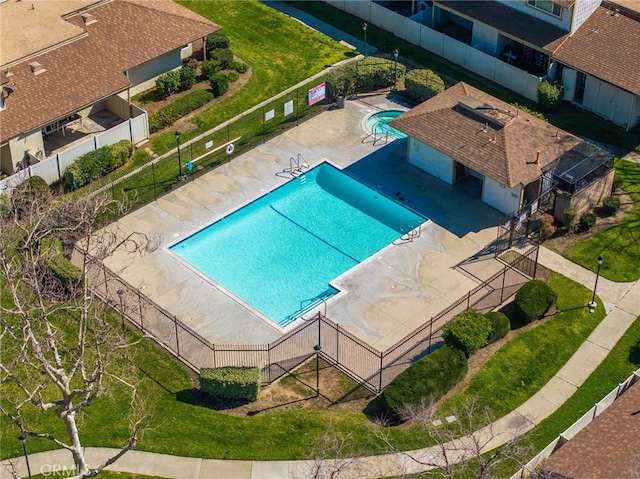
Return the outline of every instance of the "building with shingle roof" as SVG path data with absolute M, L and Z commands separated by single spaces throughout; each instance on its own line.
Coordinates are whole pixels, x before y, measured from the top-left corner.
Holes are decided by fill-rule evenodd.
M 22 166 L 27 153 L 39 152 L 41 158 L 47 150 L 46 135 L 74 119 L 81 119 L 105 110 L 125 121 L 132 117 L 131 96 L 151 87 L 159 75 L 181 66 L 181 61 L 203 46 L 205 36 L 220 29 L 217 25 L 170 0 L 103 0 L 98 2 L 6 2 L 1 4 L 3 39 L 0 73 L 2 96 L 0 103 L 0 165 L 3 172 L 11 174 Z M 22 46 L 24 39 L 17 33 L 12 37 L 6 30 L 17 30 L 9 23 L 20 18 L 39 24 L 39 28 L 31 28 L 31 32 L 46 38 L 47 24 L 51 25 L 52 34 L 48 45 L 40 38 L 32 48 L 20 47 L 18 55 L 11 48 L 12 41 Z M 52 5 L 66 7 L 66 11 L 51 12 Z
M 536 199 L 541 192 L 543 183 L 543 171 L 551 171 L 550 181 L 554 181 L 554 174 L 560 175 L 558 168 L 560 158 L 583 156 L 579 148 L 584 142 L 579 138 L 463 82 L 460 82 L 391 121 L 390 125 L 408 135 L 407 153 L 408 161 L 423 170 L 450 184 L 454 184 L 464 178 L 475 177 L 482 182 L 481 197 L 483 201 L 506 214 L 512 213 Z M 585 173 L 584 177 L 595 172 L 589 181 L 597 179 L 610 171 L 607 157 Z

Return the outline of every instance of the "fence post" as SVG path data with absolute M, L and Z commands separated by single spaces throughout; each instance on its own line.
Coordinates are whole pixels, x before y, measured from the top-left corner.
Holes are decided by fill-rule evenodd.
M 140 327 L 143 332 L 144 332 L 144 320 L 143 311 L 141 294 L 139 288 L 137 291 L 139 304 L 140 318 Z
M 470 301 L 471 291 L 468 291 L 467 298 L 467 305 L 466 310 L 469 310 L 470 306 Z
M 268 383 L 271 384 L 271 366 L 270 353 L 271 349 L 270 345 L 268 345 L 267 352 L 267 359 L 268 367 L 267 365 L 268 375 Z
M 176 339 L 176 352 L 178 357 L 180 357 L 179 339 L 178 336 L 178 325 L 177 327 L 178 322 L 177 318 L 175 315 L 173 316 L 174 324 Z
M 213 342 L 211 345 L 211 348 L 213 356 L 213 368 L 216 368 L 216 354 L 215 345 Z
M 500 303 L 501 305 L 503 301 L 504 291 L 506 276 L 507 267 L 506 266 L 503 270 L 502 280 L 501 293 L 500 299 Z
M 429 355 L 431 352 L 432 345 L 433 331 L 433 317 L 431 317 L 430 324 L 429 342 L 428 353 Z
M 340 335 L 339 330 L 339 325 L 340 324 L 336 323 L 336 356 L 335 360 L 338 365 L 340 364 L 339 347 L 339 339 Z
M 379 379 L 378 392 L 381 392 L 382 390 L 382 381 L 383 361 L 383 354 L 384 353 L 380 352 L 380 358 L 379 375 Z

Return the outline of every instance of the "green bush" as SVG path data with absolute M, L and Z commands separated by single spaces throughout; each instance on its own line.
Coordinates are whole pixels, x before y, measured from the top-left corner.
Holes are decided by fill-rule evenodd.
M 180 74 L 177 70 L 173 70 L 161 75 L 157 78 L 155 83 L 157 91 L 164 97 L 166 97 L 179 91 L 180 91 Z
M 587 231 L 596 223 L 597 219 L 597 217 L 595 213 L 591 212 L 585 212 L 580 218 L 580 229 L 583 231 Z
M 221 32 L 215 32 L 207 36 L 206 41 L 206 47 L 207 51 L 219 49 L 228 49 L 230 46 L 230 39 L 226 35 Z
M 196 90 L 186 94 L 170 104 L 158 110 L 149 116 L 149 129 L 152 134 L 172 124 L 180 118 L 211 101 L 215 97 L 212 93 L 206 90 Z
M 538 280 L 531 280 L 520 288 L 515 296 L 515 304 L 522 320 L 527 323 L 542 318 L 544 315 L 555 302 L 557 298 L 557 294 L 545 282 Z
M 442 332 L 445 343 L 464 352 L 468 358 L 480 348 L 487 344 L 487 338 L 491 329 L 491 322 L 482 314 L 473 309 L 469 309 L 452 320 L 443 327 Z
M 179 71 L 179 82 L 180 90 L 187 90 L 191 88 L 195 84 L 196 80 L 196 76 L 195 69 L 188 67 L 182 67 Z
M 405 77 L 405 94 L 410 98 L 418 102 L 423 102 L 441 92 L 445 89 L 444 81 L 434 72 L 428 69 L 416 69 L 408 72 Z
M 543 114 L 528 107 L 515 102 L 516 103 L 512 103 L 512 105 L 520 110 L 525 112 L 543 121 L 548 122 L 548 120 Z
M 618 211 L 621 206 L 621 201 L 619 197 L 615 196 L 609 196 L 604 199 L 603 204 L 605 211 L 608 215 L 613 215 Z
M 537 91 L 537 103 L 543 110 L 550 111 L 556 110 L 561 106 L 564 89 L 560 84 L 544 81 L 539 84 Z
M 404 76 L 406 72 L 406 68 L 403 64 L 394 62 L 395 61 L 373 57 L 366 57 L 366 58 L 341 66 L 330 71 L 327 76 L 327 81 L 330 86 L 331 92 L 333 97 L 340 96 L 348 96 L 358 92 L 368 92 L 390 87 L 395 84 L 394 73 L 400 78 Z
M 246 64 L 247 63 L 234 61 L 231 65 L 231 69 L 239 73 L 240 74 L 246 73 L 250 67 Z
M 113 145 L 102 147 L 79 157 L 75 162 L 67 167 L 63 174 L 63 180 L 68 191 L 73 191 L 103 176 L 124 164 L 130 157 L 134 149 L 134 145 L 128 140 L 122 140 Z
M 205 392 L 218 399 L 242 400 L 255 401 L 258 397 L 261 385 L 261 374 L 260 369 L 252 367 L 225 367 L 223 368 L 202 368 L 199 377 L 200 389 Z
M 68 259 L 64 255 L 61 240 L 56 237 L 45 237 L 40 244 L 40 252 L 47 266 L 53 275 L 65 289 L 69 290 L 72 288 L 81 284 L 82 278 L 82 270 L 76 266 Z
M 219 73 L 214 75 L 209 79 L 212 91 L 214 96 L 217 97 L 224 95 L 228 91 L 229 87 L 229 79 L 227 75 L 223 73 Z
M 485 317 L 490 321 L 491 327 L 487 340 L 487 344 L 490 344 L 504 337 L 510 331 L 511 327 L 510 321 L 508 317 L 504 314 L 500 312 L 490 312 L 485 314 Z
M 235 82 L 239 80 L 239 73 L 235 71 L 232 70 L 227 73 L 227 76 L 230 83 L 231 83 Z
M 397 376 L 383 391 L 383 403 L 388 413 L 397 416 L 406 406 L 419 404 L 424 400 L 437 400 L 465 377 L 468 370 L 468 363 L 465 354 L 459 350 L 445 345 L 421 359 Z
M 231 50 L 227 48 L 223 49 L 219 49 L 211 51 L 210 56 L 211 59 L 219 62 L 221 68 L 224 70 L 230 69 L 232 64 L 234 60 L 233 54 Z
M 567 231 L 571 232 L 575 232 L 579 231 L 580 227 L 576 210 L 572 208 L 568 208 L 565 212 L 565 218 L 564 227 Z
M 215 74 L 221 71 L 220 61 L 214 60 L 207 60 L 202 63 L 201 70 L 201 74 L 202 78 L 208 80 Z

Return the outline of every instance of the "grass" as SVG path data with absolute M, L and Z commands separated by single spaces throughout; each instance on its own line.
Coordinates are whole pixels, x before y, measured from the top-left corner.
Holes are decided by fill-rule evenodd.
M 622 181 L 621 186 L 631 197 L 633 201 L 633 208 L 623 219 L 620 224 L 575 245 L 564 255 L 569 259 L 595 272 L 597 265 L 595 258 L 602 254 L 604 260 L 601 267 L 601 275 L 613 281 L 624 282 L 634 281 L 640 279 L 640 164 L 617 159 L 615 163 L 616 174 Z
M 600 303 L 595 313 L 590 314 L 585 306 L 591 298 L 589 289 L 563 276 L 555 274 L 547 281 L 558 294 L 557 313 L 543 324 L 519 334 L 508 342 L 495 354 L 472 380 L 464 391 L 447 400 L 443 406 L 445 410 L 462 409 L 469 400 L 477 397 L 479 404 L 488 405 L 492 417 L 500 417 L 508 413 L 523 403 L 545 385 L 574 353 L 604 317 L 606 313 Z

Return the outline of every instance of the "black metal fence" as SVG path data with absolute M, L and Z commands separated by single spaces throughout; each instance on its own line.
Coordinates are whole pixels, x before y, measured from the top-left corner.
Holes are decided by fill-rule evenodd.
M 206 367 L 241 366 L 259 367 L 262 371 L 263 384 L 270 384 L 294 369 L 316 353 L 314 347 L 319 346 L 322 358 L 371 391 L 379 393 L 401 372 L 411 365 L 415 360 L 437 348 L 442 342 L 441 329 L 450 320 L 470 308 L 483 312 L 491 311 L 502 304 L 535 275 L 538 248 L 535 244 L 513 253 L 501 271 L 468 293 L 439 314 L 429 319 L 414 331 L 385 351 L 379 351 L 342 328 L 335 322 L 319 313 L 272 343 L 247 345 L 213 344 L 181 322 L 175 316 L 156 304 L 101 263 L 90 258 L 87 275 L 96 294 L 115 308 L 126 319 L 194 370 Z

